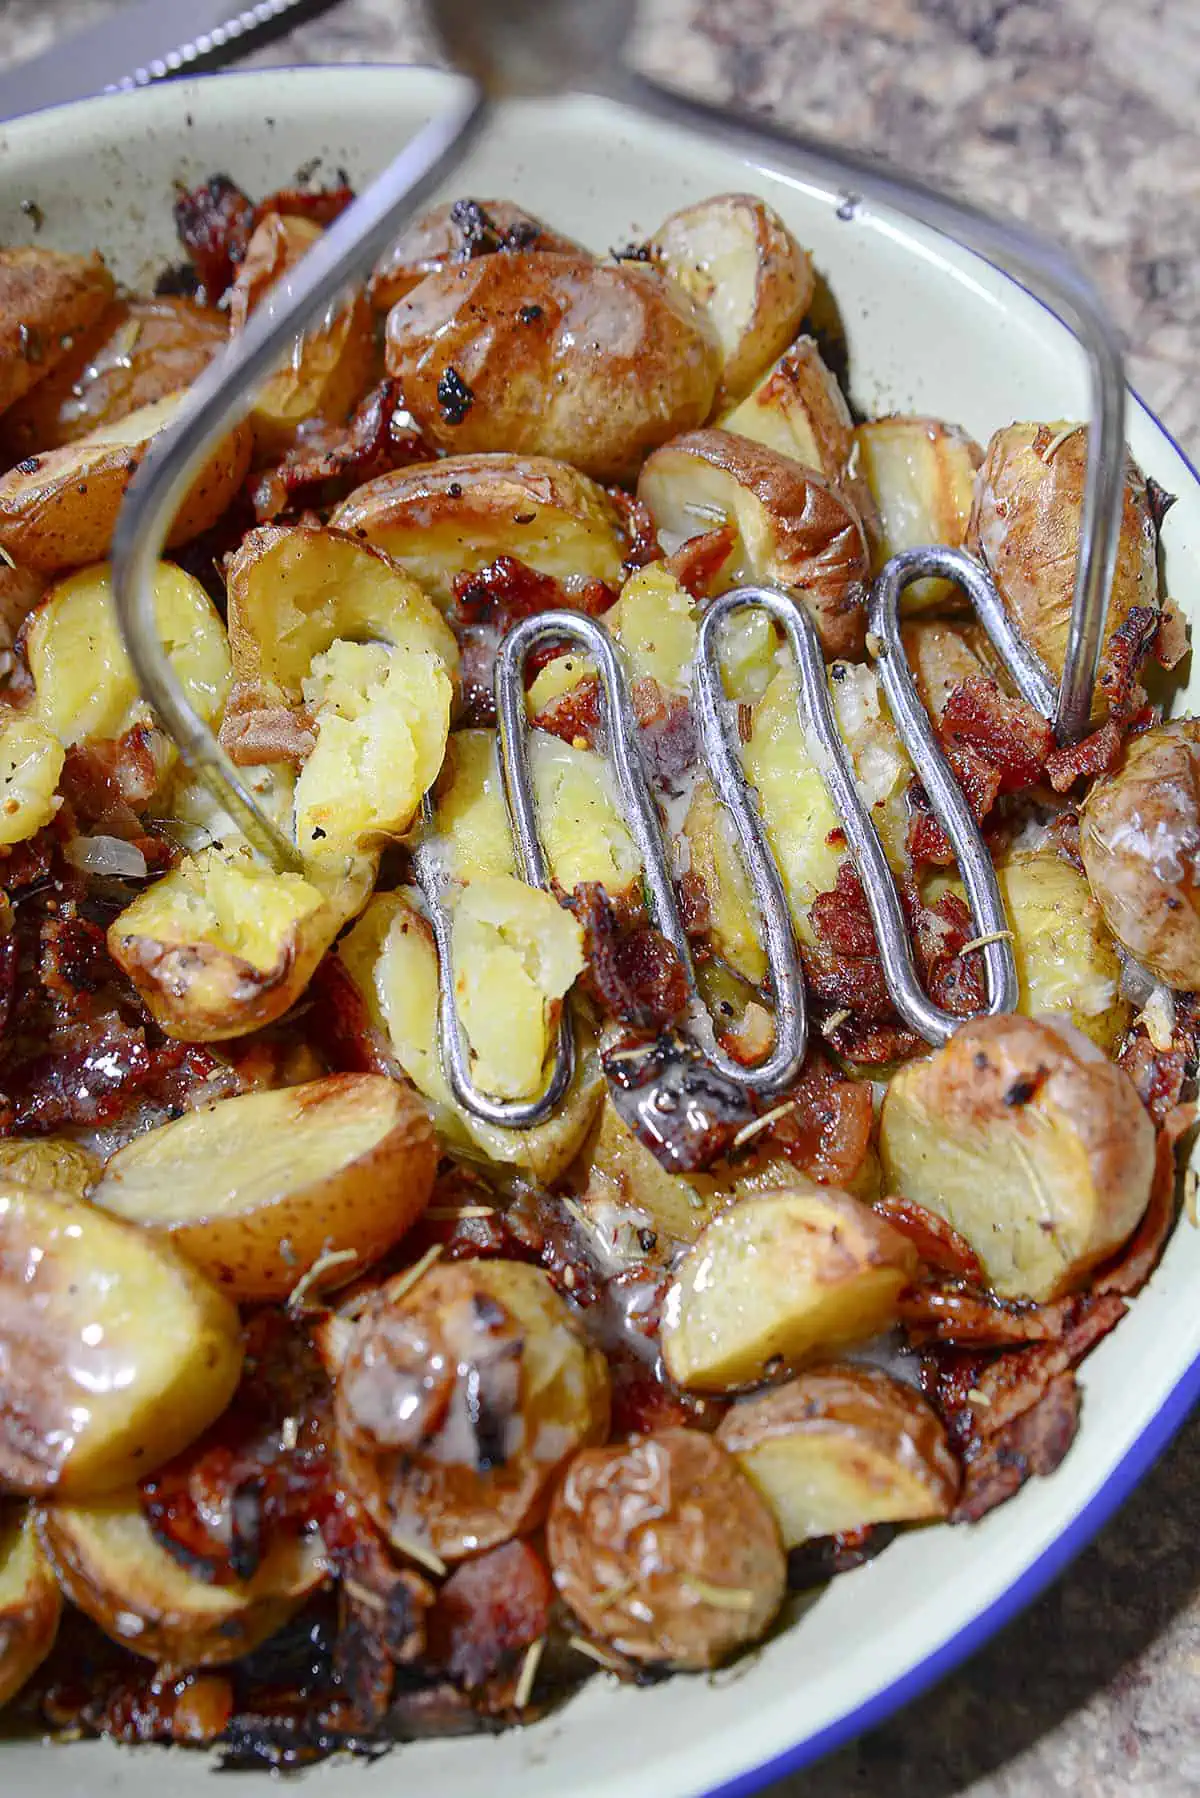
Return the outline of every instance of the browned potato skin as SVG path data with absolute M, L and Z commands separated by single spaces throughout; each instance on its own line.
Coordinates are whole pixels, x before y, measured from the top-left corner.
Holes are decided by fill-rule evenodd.
M 1056 677 L 1062 673 L 1074 586 L 1086 465 L 1087 431 L 1054 425 L 1022 423 L 994 433 L 978 476 L 965 546 L 987 566 L 1016 624 Z M 1158 610 L 1157 536 L 1150 510 L 1145 479 L 1131 457 L 1127 457 L 1121 526 L 1100 673 L 1093 704 L 1092 723 L 1101 724 L 1109 712 L 1106 690 L 1115 677 L 1109 645 L 1135 606 Z
M 45 378 L 69 352 L 76 337 L 95 322 L 113 295 L 113 279 L 98 253 L 83 258 L 36 247 L 0 248 L 0 412 L 13 405 Z
M 110 927 L 107 938 L 109 953 L 133 984 L 149 1011 L 164 1031 L 185 1041 L 221 1041 L 233 1035 L 244 1035 L 275 1022 L 307 984 L 327 945 L 300 928 L 291 930 L 273 966 L 264 969 L 218 944 L 166 942 L 120 929 L 120 914 Z M 204 1003 L 198 1001 L 197 964 L 209 964 L 203 982 Z
M 32 1506 L 0 1508 L 0 1711 L 15 1697 L 50 1652 L 55 1640 L 62 1610 L 62 1599 L 57 1582 L 38 1540 Z
M 439 204 L 408 225 L 378 263 L 368 285 L 368 296 L 375 310 L 387 311 L 427 276 L 486 254 L 546 251 L 588 258 L 589 253 L 583 246 L 549 226 L 510 200 L 461 201 Z M 477 219 L 483 233 L 473 228 Z M 477 208 L 473 216 L 466 208 Z
M 1087 877 L 1111 932 L 1126 949 L 1170 986 L 1187 992 L 1200 986 L 1200 721 L 1182 717 L 1128 740 L 1118 770 L 1095 783 L 1080 813 L 1080 849 Z
M 183 297 L 147 295 L 115 300 L 47 377 L 0 419 L 0 461 L 6 466 L 28 456 L 73 442 L 167 395 L 191 385 L 229 338 L 225 315 Z
M 711 1668 L 762 1636 L 777 1612 L 785 1592 L 786 1565 L 776 1525 L 769 1508 L 733 1458 L 708 1435 L 682 1428 L 651 1434 L 628 1445 L 589 1449 L 576 1456 L 555 1496 L 547 1524 L 547 1549 L 557 1590 L 591 1633 L 634 1660 L 685 1669 Z M 740 1596 L 737 1608 L 706 1598 L 706 1589 L 722 1588 Z
M 648 457 L 638 482 L 638 494 L 655 516 L 659 486 L 673 479 L 686 480 L 688 460 L 711 465 L 747 491 L 764 511 L 771 527 L 769 540 L 753 560 L 749 547 L 743 544 L 727 566 L 728 586 L 763 580 L 788 588 L 804 602 L 828 657 L 861 655 L 865 637 L 865 602 L 870 573 L 869 554 L 861 521 L 834 487 L 817 474 L 755 442 L 721 429 L 690 431 Z
M 536 252 L 518 256 L 493 255 L 429 276 L 391 309 L 387 326 L 387 370 L 402 381 L 407 408 L 436 446 L 452 452 L 500 451 L 556 457 L 603 482 L 631 481 L 648 452 L 678 432 L 700 424 L 711 410 L 720 370 L 720 349 L 709 324 L 683 291 L 645 265 L 602 266 L 578 256 Z M 452 370 L 472 396 L 461 412 L 442 384 Z
M 0 560 L 0 650 L 12 647 L 25 620 L 41 601 L 46 591 L 46 582 L 42 576 L 30 569 L 18 568 Z

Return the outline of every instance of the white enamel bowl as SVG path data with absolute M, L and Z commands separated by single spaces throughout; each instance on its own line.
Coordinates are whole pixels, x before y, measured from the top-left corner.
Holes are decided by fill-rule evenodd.
M 303 1782 L 314 1798 L 368 1798 L 405 1789 L 450 1798 L 671 1798 L 751 1792 L 874 1724 L 974 1650 L 1066 1564 L 1142 1477 L 1200 1391 L 1200 1234 L 1182 1222 L 1156 1274 L 1125 1320 L 1083 1365 L 1083 1427 L 1062 1468 L 972 1528 L 937 1527 L 903 1535 L 873 1563 L 836 1581 L 758 1655 L 717 1677 L 679 1677 L 649 1690 L 612 1689 L 601 1677 L 549 1721 L 502 1736 L 412 1745 L 374 1766 L 326 1764 Z M 861 207 L 840 219 L 837 194 L 594 100 L 510 107 L 455 180 L 454 192 L 512 197 L 599 251 L 651 229 L 671 208 L 714 192 L 750 187 L 771 200 L 812 253 L 839 302 L 850 347 L 853 397 L 867 412 L 919 411 L 958 421 L 980 439 L 1013 419 L 1081 416 L 1085 402 L 1077 349 L 1044 308 L 1002 273 L 898 216 Z M 172 185 L 226 170 L 254 195 L 288 183 L 319 152 L 330 175 L 341 165 L 361 184 L 440 102 L 445 79 L 414 70 L 321 69 L 235 75 L 73 106 L 0 129 L 0 242 L 30 241 L 39 208 L 44 242 L 79 252 L 100 244 L 126 281 L 144 281 L 177 253 L 171 227 Z M 206 1798 L 212 1778 L 204 1758 L 86 1744 L 63 1747 L 0 1745 L 0 1790 L 53 1798 Z M 1151 415 L 1133 400 L 1129 430 L 1134 455 L 1178 500 L 1163 531 L 1169 590 L 1190 605 L 1200 551 L 1200 479 Z M 243 1776 L 257 1793 L 266 1776 Z

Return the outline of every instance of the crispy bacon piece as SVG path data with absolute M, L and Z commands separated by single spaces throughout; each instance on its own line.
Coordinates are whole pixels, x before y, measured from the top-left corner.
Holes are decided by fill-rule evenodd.
M 484 624 L 506 630 L 519 620 L 549 610 L 565 608 L 597 617 L 610 608 L 617 596 L 603 581 L 590 580 L 577 592 L 568 593 L 556 577 L 538 572 L 514 556 L 502 555 L 481 569 L 456 575 L 453 584 L 457 621 L 464 625 Z
M 864 1564 L 883 1550 L 896 1537 L 896 1527 L 888 1524 L 876 1524 L 804 1542 L 789 1551 L 787 1580 L 789 1591 L 804 1591 Z
M 558 695 L 532 719 L 533 727 L 546 731 L 563 741 L 578 747 L 597 748 L 602 741 L 603 719 L 603 704 L 599 679 L 595 675 L 586 677 L 575 686 Z
M 165 742 L 161 732 L 151 725 L 140 725 L 113 741 L 74 744 L 67 748 L 59 790 L 70 805 L 82 829 L 139 841 L 147 834 L 139 815 L 153 798 L 162 777 L 162 758 Z
M 613 1440 L 678 1427 L 714 1430 L 727 1409 L 729 1402 L 713 1396 L 693 1394 L 676 1387 L 662 1376 L 660 1363 L 652 1364 L 630 1351 L 610 1343 L 605 1344 L 609 1361 L 612 1407 L 610 1433 Z
M 1092 1308 L 1093 1294 L 1072 1295 L 1046 1305 L 1002 1298 L 979 1283 L 965 1279 L 945 1284 L 919 1284 L 900 1296 L 899 1313 L 910 1343 L 919 1348 L 942 1341 L 960 1348 L 1005 1348 L 1027 1343 L 1059 1341 L 1081 1321 Z
M 692 1044 L 675 1032 L 665 1031 L 652 1043 L 622 1041 L 601 1058 L 613 1101 L 624 1122 L 670 1172 L 700 1171 L 728 1152 L 736 1135 L 755 1115 L 746 1091 L 708 1064 Z
M 1079 741 L 1055 750 L 1047 761 L 1047 775 L 1055 792 L 1066 793 L 1081 778 L 1091 778 L 1111 771 L 1118 763 L 1124 738 L 1120 724 L 1111 718 L 1097 730 Z
M 640 746 L 650 777 L 665 785 L 669 785 L 695 766 L 699 758 L 698 736 L 688 696 L 668 690 L 652 677 L 642 677 L 634 682 L 632 690 L 633 703 L 641 733 Z
M 227 175 L 215 174 L 194 189 L 179 193 L 173 208 L 177 237 L 195 267 L 199 284 L 195 294 L 200 303 L 215 306 L 228 289 L 244 256 L 256 222 L 254 205 Z
M 772 1102 L 771 1112 L 779 1112 L 759 1141 L 779 1151 L 815 1181 L 845 1187 L 860 1173 L 870 1148 L 873 1119 L 872 1091 L 868 1084 L 848 1078 L 834 1070 L 819 1049 L 809 1053 L 797 1084 Z
M 155 1743 L 194 1747 L 208 1747 L 222 1739 L 233 1712 L 233 1682 L 223 1669 L 176 1674 L 154 1668 L 107 1643 L 78 1614 L 68 1613 L 55 1650 L 31 1694 L 43 1719 L 51 1728 L 79 1730 L 127 1745 Z
M 384 473 L 433 456 L 433 450 L 414 427 L 404 421 L 400 383 L 388 377 L 366 395 L 347 424 L 325 423 L 311 430 L 276 466 L 264 472 L 253 485 L 251 496 L 257 523 L 270 522 L 291 511 L 311 507 L 325 512 L 352 489 Z
M 1014 1495 L 1031 1476 L 1052 1474 L 1062 1462 L 1077 1433 L 1081 1399 L 1074 1373 L 1067 1371 L 1050 1379 L 1034 1405 L 985 1438 L 977 1453 L 965 1464 L 963 1485 L 950 1522 L 975 1522 Z
M 1040 783 L 1047 758 L 1055 745 L 1051 726 L 1024 700 L 1005 695 L 994 680 L 983 674 L 969 675 L 952 693 L 943 711 L 938 733 L 948 750 L 965 746 L 975 751 L 999 776 L 1001 793 L 1019 793 Z
M 427 1619 L 428 1660 L 445 1672 L 456 1684 L 480 1695 L 489 1708 L 508 1708 L 526 1651 L 548 1633 L 555 1590 L 541 1558 L 528 1542 L 516 1540 L 460 1564 L 441 1588 Z
M 1057 749 L 1047 758 L 1047 774 L 1054 790 L 1064 794 L 1079 780 L 1111 771 L 1117 764 L 1125 737 L 1143 721 L 1153 722 L 1156 714 L 1146 712 L 1146 695 L 1139 683 L 1139 675 L 1163 625 L 1163 615 L 1154 607 L 1134 606 L 1107 642 L 1099 683 L 1108 702 L 1109 716 L 1104 724 L 1078 743 Z
M 876 1200 L 873 1207 L 913 1243 L 926 1266 L 957 1279 L 983 1283 L 983 1267 L 971 1245 L 941 1217 L 901 1195 L 889 1194 Z
M 330 953 L 319 964 L 305 995 L 310 1008 L 307 1033 L 334 1072 L 383 1073 L 399 1080 L 407 1080 L 383 1038 L 371 1021 L 363 996 L 338 956 Z
M 715 583 L 732 554 L 737 536 L 736 527 L 725 525 L 689 539 L 672 555 L 667 558 L 667 565 L 675 578 L 696 601 L 713 598 Z
M 622 562 L 626 570 L 633 571 L 664 558 L 665 553 L 658 540 L 656 528 L 651 515 L 644 503 L 623 489 L 615 486 L 605 489 L 621 520 L 626 538 L 626 552 Z
M 623 925 L 601 883 L 590 882 L 577 885 L 570 904 L 584 931 L 587 962 L 586 985 L 600 1007 L 610 1017 L 636 1029 L 659 1030 L 679 1021 L 686 1011 L 689 999 L 687 976 L 680 959 L 666 937 L 648 924 Z
M 426 1617 L 435 1595 L 429 1583 L 413 1570 L 399 1565 L 383 1538 L 348 1495 L 340 1491 L 336 1502 L 321 1515 L 322 1539 L 332 1566 L 340 1580 L 338 1633 L 334 1653 L 335 1670 L 348 1707 L 340 1717 L 341 1727 L 356 1729 L 368 1728 L 383 1721 L 392 1698 L 398 1668 L 416 1665 L 426 1653 Z

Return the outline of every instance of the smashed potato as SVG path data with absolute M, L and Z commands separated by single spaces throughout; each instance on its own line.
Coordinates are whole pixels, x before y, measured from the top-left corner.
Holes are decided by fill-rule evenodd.
M 880 526 L 875 555 L 876 570 L 901 550 L 935 543 L 957 548 L 964 544 L 973 501 L 975 477 L 983 457 L 979 445 L 957 427 L 932 418 L 897 415 L 861 423 L 853 433 L 859 468 L 874 501 Z M 910 615 L 950 604 L 962 605 L 963 596 L 955 584 L 935 576 L 909 583 L 901 595 L 901 613 Z
M 898 1070 L 885 1096 L 879 1125 L 886 1188 L 943 1217 L 975 1249 L 992 1287 L 1003 1296 L 1045 1301 L 1079 1287 L 1090 1269 L 1118 1249 L 1137 1225 L 1149 1198 L 1155 1158 L 1153 1127 L 1129 1077 L 1070 1027 L 1007 1015 L 966 1022 L 945 1047 Z
M 26 840 L 50 822 L 62 805 L 56 793 L 66 754 L 58 737 L 35 718 L 15 713 L 6 718 L 0 728 L 0 845 L 6 846 Z
M 61 1199 L 84 1199 L 99 1178 L 104 1163 L 83 1145 L 68 1138 L 49 1136 L 25 1139 L 14 1137 L 0 1140 L 0 1182 L 5 1186 L 14 1182 L 50 1193 Z
M 0 413 L 16 404 L 63 361 L 78 335 L 90 329 L 113 296 L 114 279 L 98 253 L 83 257 L 32 246 L 0 248 Z
M 57 1579 L 39 1543 L 33 1506 L 0 1506 L 0 1711 L 16 1696 L 45 1659 L 54 1644 L 63 1607 Z
M 1085 877 L 1052 849 L 1012 855 L 995 869 L 1013 944 L 1020 986 L 1019 1010 L 1025 1015 L 1060 1014 L 1105 1051 L 1111 1052 L 1130 1019 L 1130 1005 L 1121 995 L 1121 967 L 1111 935 Z
M 376 310 L 386 311 L 427 276 L 488 253 L 522 254 L 535 249 L 587 258 L 587 250 L 511 201 L 462 199 L 434 206 L 407 226 L 377 264 L 369 285 L 369 297 Z

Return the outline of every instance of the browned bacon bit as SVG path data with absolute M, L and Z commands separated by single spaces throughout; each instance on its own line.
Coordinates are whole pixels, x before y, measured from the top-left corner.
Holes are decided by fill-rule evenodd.
M 930 906 L 923 905 L 916 887 L 910 884 L 904 895 L 918 964 L 926 991 L 936 1004 L 962 1017 L 983 1010 L 987 998 L 982 958 L 976 950 L 963 954 L 964 946 L 973 939 L 974 928 L 967 905 L 955 894 L 945 893 Z
M 626 539 L 626 551 L 622 562 L 626 570 L 633 571 L 663 559 L 665 554 L 658 540 L 656 528 L 648 508 L 633 495 L 618 487 L 610 487 L 606 490 L 620 518 Z
M 41 927 L 41 953 L 39 963 L 39 977 L 44 988 L 69 1011 L 87 1009 L 87 1001 L 112 977 L 112 965 L 108 955 L 104 932 L 95 924 L 79 916 L 76 901 L 65 901 L 58 912 L 44 918 Z
M 661 1369 L 661 1362 L 652 1363 L 620 1344 L 605 1344 L 611 1380 L 611 1436 L 614 1441 L 626 1436 L 646 1435 L 675 1426 L 714 1431 L 728 1409 L 728 1401 L 719 1397 L 686 1392 L 667 1380 Z
M 1103 726 L 1078 742 L 1055 750 L 1047 760 L 1047 774 L 1054 791 L 1065 794 L 1080 778 L 1089 778 L 1112 771 L 1119 759 L 1123 740 L 1121 726 L 1111 717 Z
M 161 732 L 149 725 L 136 726 L 118 740 L 71 745 L 66 752 L 60 788 L 82 828 L 131 840 L 146 833 L 138 813 L 147 806 L 161 782 L 166 741 Z
M 525 1541 L 513 1541 L 460 1564 L 441 1588 L 427 1619 L 427 1659 L 459 1685 L 480 1694 L 491 1709 L 509 1707 L 526 1652 L 548 1633 L 554 1591 L 549 1575 L 536 1550 Z
M 306 994 L 309 1005 L 308 1036 L 320 1048 L 332 1072 L 382 1073 L 401 1080 L 405 1078 L 382 1034 L 372 1023 L 362 994 L 338 956 L 330 953 L 318 966 Z
M 50 1688 L 42 1704 L 48 1721 L 97 1735 L 124 1745 L 154 1743 L 205 1748 L 221 1741 L 233 1713 L 232 1682 L 227 1675 L 215 1671 L 174 1676 L 167 1672 L 159 1673 L 141 1663 L 97 1681 L 74 1701 L 62 1687 Z
M 1005 1348 L 1033 1342 L 1058 1342 L 1086 1318 L 1093 1307 L 1093 1294 L 1074 1295 L 1047 1304 L 1005 1299 L 966 1279 L 960 1283 L 916 1285 L 899 1299 L 899 1315 L 909 1341 L 917 1348 L 941 1341 L 961 1348 Z
M 433 452 L 417 430 L 404 424 L 400 383 L 388 377 L 366 395 L 347 424 L 323 424 L 311 430 L 276 466 L 264 472 L 253 486 L 251 497 L 257 523 L 273 521 L 286 512 L 309 506 L 325 512 L 354 487 L 383 474 L 416 461 L 431 459 Z
M 737 540 L 737 529 L 731 525 L 723 526 L 689 539 L 672 555 L 667 558 L 667 565 L 674 577 L 694 600 L 701 601 L 713 598 L 717 582 L 732 554 Z
M 577 747 L 597 748 L 602 740 L 603 710 L 600 683 L 596 676 L 590 675 L 554 698 L 532 720 L 533 726 Z
M 361 1728 L 382 1722 L 390 1703 L 398 1669 L 420 1661 L 426 1650 L 426 1617 L 435 1595 L 432 1587 L 421 1575 L 398 1564 L 387 1544 L 348 1496 L 340 1493 L 338 1502 L 321 1518 L 322 1539 L 332 1565 L 341 1582 L 339 1597 L 339 1628 L 334 1654 L 335 1669 L 349 1707 L 348 1726 Z
M 198 278 L 197 297 L 202 304 L 216 305 L 228 289 L 244 256 L 255 222 L 255 207 L 229 177 L 218 173 L 192 190 L 179 193 L 174 205 L 174 218 L 179 241 L 194 264 Z
M 701 939 L 707 937 L 712 927 L 711 903 L 706 885 L 698 874 L 689 869 L 680 878 L 678 885 L 678 898 L 680 914 L 685 933 L 690 939 Z
M 1077 1433 L 1080 1408 L 1080 1395 L 1074 1372 L 1066 1371 L 1050 1379 L 1034 1405 L 985 1438 L 974 1455 L 965 1462 L 963 1487 L 950 1521 L 956 1523 L 975 1522 L 1016 1494 L 1030 1477 L 1050 1475 L 1061 1464 Z
M 970 675 L 956 687 L 945 706 L 938 731 L 947 749 L 967 746 L 999 773 L 1001 793 L 1019 793 L 1040 783 L 1046 761 L 1055 744 L 1050 725 L 1024 700 L 1004 694 L 993 679 L 981 673 Z
M 1177 496 L 1169 492 L 1151 477 L 1146 477 L 1146 494 L 1148 507 L 1156 532 L 1160 532 L 1166 515 L 1176 502 Z
M 814 1008 L 820 1018 L 835 1014 L 839 1021 L 825 1033 L 834 1050 L 867 1065 L 884 1065 L 916 1051 L 920 1038 L 899 1023 L 889 997 L 863 887 L 849 860 L 840 866 L 834 888 L 815 899 L 809 917 L 817 942 L 801 946 L 801 956 Z
M 602 1059 L 613 1101 L 624 1122 L 671 1173 L 701 1170 L 728 1152 L 738 1131 L 754 1119 L 753 1105 L 744 1089 L 709 1065 L 697 1049 L 677 1033 L 667 1031 L 652 1042 L 624 1042 L 606 1052 Z
M 984 1268 L 971 1245 L 941 1217 L 901 1195 L 889 1194 L 876 1200 L 873 1207 L 913 1243 L 926 1266 L 954 1278 L 983 1283 Z
M 686 771 L 695 767 L 699 757 L 698 736 L 688 697 L 684 694 L 670 691 L 652 677 L 643 677 L 634 682 L 632 692 L 634 710 L 641 730 L 640 745 L 644 761 L 651 778 L 666 786 L 677 781 Z
M 809 1053 L 797 1084 L 772 1102 L 771 1111 L 774 1115 L 769 1130 L 756 1140 L 780 1151 L 813 1180 L 844 1187 L 858 1176 L 869 1153 L 873 1120 L 872 1090 L 867 1083 L 850 1079 L 834 1070 L 819 1050 Z
M 464 625 L 483 624 L 506 630 L 517 621 L 544 611 L 564 608 L 598 617 L 615 603 L 617 595 L 602 581 L 590 580 L 576 592 L 567 592 L 556 577 L 539 572 L 512 555 L 502 555 L 475 572 L 461 572 L 452 582 L 458 621 Z
M 647 924 L 623 926 L 602 884 L 588 881 L 576 887 L 570 904 L 584 931 L 587 966 L 585 983 L 600 1008 L 613 1019 L 637 1029 L 656 1030 L 681 1020 L 690 1001 L 687 974 L 673 947 L 661 933 Z
M 888 1524 L 877 1524 L 807 1541 L 790 1550 L 788 1556 L 788 1586 L 790 1591 L 804 1591 L 864 1564 L 881 1552 L 896 1535 L 896 1527 Z
M 1193 1127 L 1198 1115 L 1197 1106 L 1188 1104 L 1176 1106 L 1163 1117 L 1156 1141 L 1156 1169 L 1147 1208 L 1137 1228 L 1117 1258 L 1099 1271 L 1092 1281 L 1092 1290 L 1098 1294 L 1116 1294 L 1127 1298 L 1138 1292 L 1154 1271 L 1175 1221 L 1177 1206 L 1176 1188 L 1177 1184 L 1176 1147 L 1181 1137 Z

